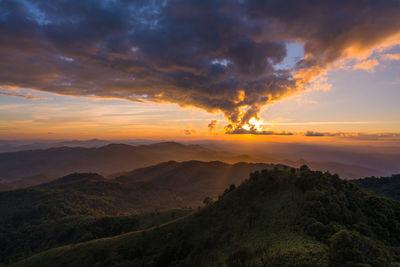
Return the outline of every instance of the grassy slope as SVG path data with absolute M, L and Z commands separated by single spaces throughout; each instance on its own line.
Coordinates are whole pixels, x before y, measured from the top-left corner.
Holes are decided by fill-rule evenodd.
M 118 216 L 86 215 L 65 217 L 57 220 L 46 220 L 37 225 L 27 224 L 12 231 L 7 233 L 0 233 L 0 263 L 12 263 L 44 250 L 68 244 L 72 244 L 105 237 L 119 235 L 124 233 L 153 227 L 186 215 L 193 211 L 189 209 L 180 209 L 126 216 Z
M 0 213 L 2 217 L 0 221 L 12 217 L 18 222 L 18 217 L 25 217 L 28 219 L 39 218 L 58 218 L 67 215 L 76 215 L 90 213 L 94 214 L 113 215 L 122 215 L 150 211 L 157 209 L 167 209 L 181 206 L 183 204 L 177 198 L 176 194 L 168 190 L 162 189 L 149 183 L 144 182 L 128 184 L 122 184 L 102 179 L 92 181 L 90 180 L 81 180 L 69 185 L 62 189 L 63 185 L 59 187 L 54 186 L 25 189 L 3 192 L 0 193 Z M 73 174 L 83 176 L 92 174 Z
M 147 226 L 141 224 L 136 214 L 181 207 L 182 203 L 173 192 L 159 188 L 148 183 L 143 182 L 128 184 L 122 184 L 109 181 L 98 175 L 90 174 L 73 174 L 36 188 L 25 189 L 13 191 L 0 192 L 0 263 L 14 259 L 56 246 L 107 236 L 115 235 L 132 230 L 141 229 Z M 173 218 L 167 216 L 163 221 Z M 176 216 L 182 214 L 174 212 Z M 153 220 L 158 220 L 156 215 Z

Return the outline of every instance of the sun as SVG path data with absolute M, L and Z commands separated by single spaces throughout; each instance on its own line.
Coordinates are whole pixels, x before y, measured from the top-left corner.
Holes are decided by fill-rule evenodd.
M 242 126 L 243 129 L 247 131 L 249 131 L 254 130 L 259 132 L 263 131 L 262 124 L 263 124 L 263 120 L 262 119 L 258 119 L 254 117 L 252 117 L 248 122 L 243 125 Z
M 263 120 L 261 119 L 257 119 L 254 117 L 249 120 L 249 123 L 252 127 L 253 128 L 257 131 L 261 131 L 264 129 L 262 128 Z

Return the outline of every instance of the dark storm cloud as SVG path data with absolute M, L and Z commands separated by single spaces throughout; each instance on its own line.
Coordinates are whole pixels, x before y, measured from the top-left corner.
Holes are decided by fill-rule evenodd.
M 263 1 L 159 0 L 120 1 L 116 0 L 69 1 L 55 0 L 1 0 L 0 8 L 0 85 L 30 88 L 62 94 L 121 98 L 137 101 L 171 102 L 184 106 L 192 105 L 210 111 L 222 111 L 230 121 L 234 130 L 253 117 L 257 117 L 262 106 L 303 89 L 312 77 L 318 74 L 320 70 L 341 57 L 352 47 L 352 52 L 371 47 L 400 31 L 400 3 L 396 0 L 317 1 L 313 0 Z M 298 42 L 304 44 L 306 58 L 296 63 L 296 76 L 291 70 L 277 70 L 274 66 L 282 62 L 287 54 L 285 42 Z

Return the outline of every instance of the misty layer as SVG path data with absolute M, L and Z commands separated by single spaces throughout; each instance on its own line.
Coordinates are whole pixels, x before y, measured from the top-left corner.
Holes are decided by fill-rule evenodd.
M 226 129 L 226 133 L 264 132 L 250 124 L 250 120 L 259 120 L 260 107 L 302 90 L 316 77 L 335 61 L 367 51 L 382 44 L 400 32 L 400 2 L 396 0 L 312 1 L 213 1 L 209 0 L 161 1 L 58 1 L 2 0 L 0 4 L 0 84 L 3 88 L 22 87 L 68 95 L 121 98 L 136 101 L 170 102 L 185 106 L 195 106 L 211 112 L 221 111 L 230 122 Z M 303 45 L 305 57 L 297 62 L 293 69 L 276 68 L 286 58 L 288 42 L 296 42 Z M 211 123 L 210 131 L 216 126 Z

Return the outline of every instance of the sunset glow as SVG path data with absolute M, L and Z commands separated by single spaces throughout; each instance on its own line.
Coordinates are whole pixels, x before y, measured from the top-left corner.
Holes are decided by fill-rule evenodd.
M 349 19 L 337 31 L 337 42 L 332 42 L 328 34 L 331 24 L 321 22 L 309 24 L 308 14 L 299 14 L 298 29 L 293 29 L 284 14 L 271 15 L 268 10 L 281 10 L 273 5 L 257 9 L 255 4 L 242 2 L 210 7 L 207 15 L 216 21 L 231 21 L 222 32 L 201 17 L 187 17 L 184 10 L 194 10 L 201 7 L 177 6 L 179 12 L 172 14 L 166 6 L 155 4 L 154 9 L 158 11 L 152 15 L 143 7 L 138 7 L 136 15 L 118 15 L 124 9 L 135 9 L 135 3 L 128 7 L 118 1 L 98 6 L 98 11 L 90 10 L 77 16 L 72 24 L 65 23 L 76 14 L 53 14 L 55 9 L 25 0 L 13 7 L 5 5 L 1 10 L 8 10 L 1 19 L 0 74 L 0 138 L 49 139 L 81 138 L 130 139 L 140 138 L 161 139 L 247 139 L 242 135 L 251 134 L 257 139 L 320 141 L 327 138 L 344 139 L 355 134 L 360 137 L 373 135 L 380 139 L 391 136 L 391 142 L 400 132 L 399 102 L 400 35 L 397 19 L 376 23 L 372 30 L 368 18 L 360 15 L 353 21 L 352 5 L 348 10 Z M 113 29 L 90 24 L 108 12 L 120 18 Z M 377 12 L 388 19 L 395 10 L 381 6 Z M 186 31 L 175 31 L 171 26 L 181 20 Z M 210 36 L 230 36 L 219 43 L 207 37 L 211 28 Z M 336 12 L 326 5 L 316 7 L 321 12 Z M 270 16 L 277 22 L 271 26 L 263 20 Z M 235 22 L 230 18 L 247 17 L 247 21 Z M 68 42 L 56 32 L 68 32 Z M 223 12 L 214 14 L 212 10 L 231 10 L 232 14 Z M 162 36 L 170 45 L 167 49 L 158 36 Z M 251 25 L 259 25 L 261 31 L 255 32 Z M 129 30 L 130 25 L 136 25 L 137 31 Z M 96 32 L 96 36 L 88 35 L 85 31 Z M 198 36 L 202 36 L 202 42 L 196 41 Z M 194 23 L 183 23 L 190 18 Z M 309 132 L 317 133 L 311 138 Z M 304 9 L 296 4 L 299 11 Z M 180 37 L 172 36 L 173 31 Z M 149 26 L 157 21 L 157 26 Z

